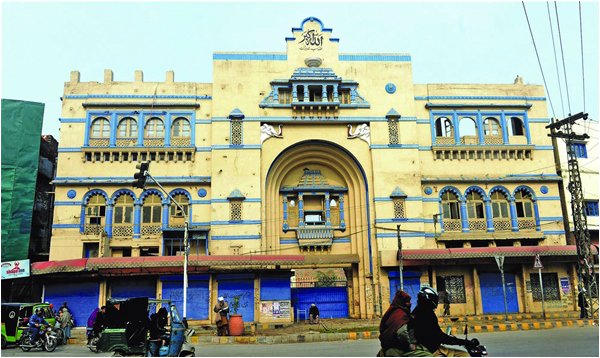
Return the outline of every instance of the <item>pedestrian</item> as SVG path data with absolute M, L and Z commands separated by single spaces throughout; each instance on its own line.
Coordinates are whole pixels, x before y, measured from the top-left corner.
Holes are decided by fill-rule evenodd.
M 410 320 L 411 296 L 406 292 L 398 290 L 390 306 L 382 318 L 379 327 L 379 337 L 381 348 L 377 356 L 433 356 L 423 345 L 417 345 L 414 337 L 409 334 L 408 327 L 408 323 Z
M 449 293 L 445 290 L 444 289 L 439 291 L 439 297 L 440 301 L 443 303 L 443 316 L 450 316 L 450 297 Z
M 578 301 L 578 305 L 580 308 L 580 318 L 587 318 L 588 314 L 588 306 L 587 301 L 585 295 L 586 291 L 584 287 L 581 285 L 579 286 Z
M 228 336 L 229 332 L 228 319 L 229 307 L 227 303 L 224 299 L 224 297 L 218 297 L 218 301 L 213 310 L 217 315 L 216 319 L 217 331 L 218 336 Z
M 441 344 L 466 346 L 467 348 L 478 346 L 480 342 L 476 339 L 466 340 L 449 335 L 443 332 L 440 327 L 435 311 L 438 305 L 439 297 L 436 291 L 432 287 L 425 286 L 420 289 L 417 298 L 417 305 L 411 315 L 412 317 L 408 325 L 409 332 L 413 331 L 417 344 L 421 344 L 427 348 L 434 356 L 457 357 L 469 357 L 470 355 L 465 351 L 449 348 Z
M 60 313 L 59 314 L 60 326 L 64 333 L 64 335 L 63 344 L 67 344 L 68 340 L 71 336 L 71 327 L 73 326 L 72 322 L 73 323 L 71 314 L 66 306 L 65 306 L 59 311 Z
M 318 308 L 315 303 L 312 303 L 309 309 L 309 323 L 312 324 L 317 324 L 319 323 L 319 319 L 320 313 Z
M 167 311 L 165 307 L 161 307 L 157 313 L 153 313 L 150 317 L 149 334 L 149 345 L 148 356 L 157 357 L 159 356 L 159 351 L 165 339 L 166 329 L 165 327 L 167 323 L 168 319 L 168 315 Z

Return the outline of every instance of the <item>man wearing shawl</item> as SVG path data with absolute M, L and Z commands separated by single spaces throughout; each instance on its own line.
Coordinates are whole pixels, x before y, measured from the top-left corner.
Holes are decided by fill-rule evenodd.
M 415 357 L 428 356 L 433 356 L 430 352 L 422 346 L 416 343 L 416 342 L 408 330 L 408 323 L 410 319 L 411 297 L 408 293 L 398 290 L 390 306 L 382 318 L 379 329 L 380 333 L 379 337 L 381 344 L 381 349 L 378 356 L 411 356 Z

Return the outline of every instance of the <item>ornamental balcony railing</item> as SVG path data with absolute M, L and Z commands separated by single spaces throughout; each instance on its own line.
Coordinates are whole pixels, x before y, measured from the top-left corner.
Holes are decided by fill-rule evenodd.
M 494 144 L 501 145 L 503 144 L 503 140 L 502 136 L 484 136 L 484 144 Z
M 151 137 L 153 138 L 144 138 L 143 142 L 144 146 L 155 147 L 164 146 L 164 138 L 157 138 Z
M 461 144 L 470 145 L 475 145 L 479 144 L 479 140 L 477 136 L 464 136 L 460 138 L 461 142 Z
M 487 229 L 486 219 L 469 219 L 468 223 L 469 225 L 469 229 L 471 232 L 476 231 L 486 231 Z
M 527 218 L 523 219 L 519 218 L 518 221 L 518 226 L 519 230 L 535 230 L 536 228 L 536 224 L 534 219 L 531 219 Z
M 133 224 L 131 223 L 126 223 L 124 224 L 113 224 L 113 228 L 112 233 L 113 238 L 132 238 L 133 236 Z
M 116 146 L 119 147 L 133 147 L 137 145 L 137 138 L 132 137 L 130 138 L 117 138 L 116 141 Z
M 443 227 L 445 231 L 461 231 L 462 229 L 462 224 L 460 219 L 443 219 Z
M 187 147 L 191 145 L 191 138 L 189 137 L 175 137 L 171 138 L 171 146 L 178 147 Z
M 494 230 L 497 232 L 498 231 L 511 231 L 512 229 L 511 223 L 510 219 L 493 219 Z
M 160 224 L 142 224 L 141 229 L 141 235 L 144 236 L 150 236 L 159 235 L 162 233 L 162 229 Z
M 315 246 L 328 247 L 332 245 L 333 235 L 333 229 L 328 226 L 322 226 L 318 227 L 314 226 L 304 227 L 298 228 L 297 232 L 297 236 L 298 242 L 300 247 Z
M 88 235 L 100 235 L 104 230 L 104 226 L 99 224 L 85 224 L 84 227 L 83 234 Z
M 97 139 L 91 138 L 89 140 L 89 146 L 92 147 L 108 147 L 110 143 L 110 140 L 107 138 L 101 138 Z
M 441 145 L 454 145 L 455 143 L 454 137 L 436 137 L 436 144 Z

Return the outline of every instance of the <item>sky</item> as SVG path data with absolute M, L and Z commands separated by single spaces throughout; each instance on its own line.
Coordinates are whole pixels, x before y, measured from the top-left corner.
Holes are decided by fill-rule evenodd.
M 2 9 L 2 98 L 24 100 L 45 103 L 43 134 L 51 134 L 59 140 L 59 121 L 64 82 L 68 81 L 72 70 L 80 71 L 82 81 L 103 81 L 103 69 L 112 69 L 115 81 L 133 81 L 135 70 L 143 70 L 145 82 L 164 81 L 166 71 L 174 70 L 175 81 L 212 83 L 212 53 L 222 51 L 257 52 L 286 52 L 285 37 L 291 36 L 291 28 L 300 26 L 303 19 L 312 16 L 319 18 L 327 28 L 333 28 L 332 36 L 340 39 L 339 47 L 341 53 L 408 53 L 412 56 L 413 83 L 473 83 L 510 84 L 518 74 L 528 84 L 544 85 L 522 3 L 517 1 L 493 2 L 309 2 L 137 2 L 17 2 L 3 1 Z M 598 120 L 599 38 L 599 7 L 597 2 L 582 2 L 583 72 L 578 2 L 559 1 L 557 5 L 560 28 L 559 39 L 554 2 L 525 2 L 547 85 L 546 94 L 555 109 L 548 105 L 550 117 L 563 118 L 569 113 L 588 112 L 591 119 Z M 548 13 L 549 6 L 558 63 L 558 75 Z M 564 54 L 564 71 L 560 41 Z

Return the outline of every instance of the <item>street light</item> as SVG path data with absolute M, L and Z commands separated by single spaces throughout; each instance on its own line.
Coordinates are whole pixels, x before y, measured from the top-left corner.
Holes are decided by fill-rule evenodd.
M 135 167 L 141 171 L 134 174 L 134 179 L 133 186 L 137 188 L 145 189 L 146 179 L 150 178 L 163 192 L 181 211 L 184 218 L 184 249 L 183 284 L 183 319 L 186 319 L 187 315 L 187 299 L 188 277 L 187 266 L 188 268 L 189 244 L 188 237 L 189 221 L 187 213 L 183 208 L 164 188 L 155 178 L 151 176 L 148 170 L 149 168 L 149 162 L 142 162 Z

